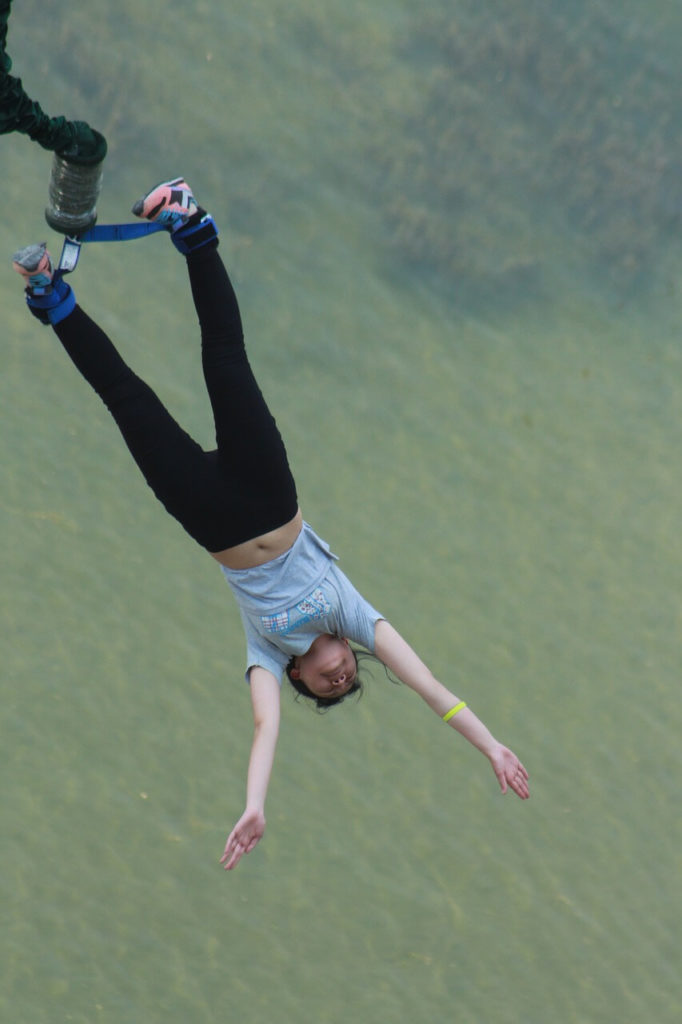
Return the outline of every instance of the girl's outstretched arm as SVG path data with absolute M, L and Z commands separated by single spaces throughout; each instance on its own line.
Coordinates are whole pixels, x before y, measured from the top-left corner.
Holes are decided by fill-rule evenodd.
M 266 669 L 255 667 L 250 671 L 250 685 L 254 722 L 254 734 L 248 770 L 246 809 L 228 837 L 221 861 L 226 870 L 234 868 L 244 854 L 250 853 L 264 834 L 266 822 L 264 812 L 265 802 L 278 735 L 280 715 L 280 686 L 274 675 Z
M 375 629 L 375 648 L 377 656 L 403 683 L 415 691 L 441 718 L 462 702 L 436 679 L 427 667 L 393 627 L 386 620 L 378 620 Z M 521 799 L 529 798 L 528 772 L 513 752 L 499 743 L 471 710 L 464 706 L 449 719 L 449 724 L 485 755 L 490 761 L 503 793 L 510 787 Z

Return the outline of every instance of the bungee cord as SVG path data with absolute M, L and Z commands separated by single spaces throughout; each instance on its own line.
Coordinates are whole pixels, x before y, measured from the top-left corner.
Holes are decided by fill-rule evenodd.
M 161 224 L 151 222 L 102 225 L 96 226 L 97 213 L 96 204 L 102 186 L 103 162 L 108 150 L 106 138 L 84 121 L 70 121 L 65 116 L 51 117 L 45 113 L 39 103 L 28 96 L 20 79 L 11 75 L 12 60 L 7 50 L 8 25 L 12 0 L 0 0 L 0 135 L 18 132 L 26 135 L 42 147 L 54 153 L 48 192 L 48 203 L 44 216 L 49 226 L 65 237 L 57 272 L 61 276 L 76 269 L 82 243 L 96 241 L 124 241 L 146 236 L 162 229 Z
M 8 25 L 12 0 L 0 0 L 0 134 L 18 132 L 27 135 L 45 149 L 51 150 L 73 163 L 88 166 L 102 162 L 107 152 L 107 143 L 103 135 L 93 129 L 84 121 L 70 121 L 65 116 L 51 117 L 45 113 L 39 103 L 28 96 L 20 79 L 11 75 L 12 61 L 7 49 Z

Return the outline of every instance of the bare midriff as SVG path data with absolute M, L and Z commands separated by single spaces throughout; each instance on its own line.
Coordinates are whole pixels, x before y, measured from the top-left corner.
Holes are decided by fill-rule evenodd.
M 261 565 L 283 554 L 293 546 L 302 528 L 303 521 L 300 509 L 290 521 L 274 530 L 219 552 L 211 553 L 213 558 L 228 568 L 236 570 L 243 570 Z

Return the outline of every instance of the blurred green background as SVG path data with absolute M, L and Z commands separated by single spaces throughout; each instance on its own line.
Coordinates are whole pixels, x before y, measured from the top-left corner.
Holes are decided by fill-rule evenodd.
M 456 1021 L 460 1024 L 671 1024 L 682 1019 L 679 636 L 682 613 L 679 454 L 682 438 L 680 327 L 681 6 L 671 0 L 506 3 L 304 0 L 166 1 L 29 0 L 13 10 L 8 48 L 27 91 L 51 113 L 87 120 L 109 138 L 99 222 L 128 220 L 130 204 L 159 179 L 183 173 L 222 227 L 222 249 L 238 289 L 253 363 L 289 445 L 305 516 L 342 557 L 342 568 L 442 677 L 522 758 L 532 774 L 531 802 L 501 796 L 486 762 L 407 691 L 375 670 L 364 700 L 320 718 L 286 696 L 265 840 L 232 874 L 218 868 L 225 837 L 242 809 L 251 724 L 239 615 L 217 568 L 163 511 L 140 479 L 110 420 L 54 341 L 27 313 L 8 260 L 15 247 L 44 238 L 61 247 L 43 220 L 51 156 L 21 135 L 0 137 L 3 180 L 1 307 L 2 764 L 0 1018 L 17 1024 L 165 1024 Z M 212 444 L 210 417 L 199 370 L 197 332 L 181 260 L 161 238 L 86 249 L 73 281 L 78 297 L 199 441 Z

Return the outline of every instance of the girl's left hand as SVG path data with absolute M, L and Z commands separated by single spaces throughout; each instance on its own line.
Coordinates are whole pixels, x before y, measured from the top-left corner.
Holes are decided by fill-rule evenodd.
M 510 788 L 522 799 L 529 798 L 528 772 L 515 754 L 509 749 L 499 744 L 489 757 L 503 794 Z
M 265 830 L 265 815 L 258 809 L 247 809 L 228 837 L 223 855 L 220 860 L 226 870 L 230 870 L 236 866 L 243 855 L 251 852 L 263 835 Z

